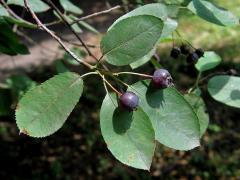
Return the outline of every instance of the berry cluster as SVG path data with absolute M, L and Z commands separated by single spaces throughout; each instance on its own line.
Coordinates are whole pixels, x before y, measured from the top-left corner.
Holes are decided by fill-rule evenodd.
M 167 70 L 163 69 L 156 69 L 152 77 L 152 81 L 151 84 L 152 84 L 154 88 L 159 89 L 163 89 L 169 87 L 173 85 L 173 80 L 170 74 Z M 136 109 L 138 105 L 139 101 L 139 100 L 138 96 L 133 92 L 129 91 L 128 91 L 124 93 L 120 96 L 119 102 L 120 100 L 120 106 L 129 111 L 137 110 Z
M 171 51 L 170 55 L 172 58 L 177 59 L 181 54 L 186 56 L 186 59 L 187 63 L 192 64 L 196 64 L 198 62 L 199 58 L 203 57 L 204 55 L 204 50 L 200 48 L 196 49 L 193 51 L 190 50 L 192 49 L 188 46 L 184 44 L 182 44 L 179 49 L 179 47 L 173 47 Z

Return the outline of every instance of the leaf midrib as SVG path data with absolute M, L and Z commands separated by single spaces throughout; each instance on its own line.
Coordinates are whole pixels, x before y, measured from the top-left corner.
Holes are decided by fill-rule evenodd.
M 131 41 L 135 40 L 134 39 L 147 32 L 154 28 L 156 26 L 160 24 L 156 24 L 151 27 L 147 29 L 146 30 L 146 31 L 140 33 L 134 36 L 127 41 L 121 43 L 117 46 L 113 48 L 106 52 L 105 52 L 104 56 L 107 55 L 113 51 L 114 51 L 119 48 L 123 46 L 124 45 L 125 45 Z

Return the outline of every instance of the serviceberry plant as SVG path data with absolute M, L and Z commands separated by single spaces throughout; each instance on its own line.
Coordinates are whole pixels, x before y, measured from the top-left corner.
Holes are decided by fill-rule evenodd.
M 61 128 L 80 99 L 84 87 L 84 83 L 90 75 L 100 77 L 106 92 L 100 112 L 100 123 L 102 135 L 111 153 L 121 162 L 135 168 L 149 170 L 151 165 L 156 143 L 160 143 L 176 150 L 190 150 L 200 146 L 200 139 L 206 131 L 208 124 L 208 116 L 205 111 L 205 106 L 200 94 L 205 88 L 215 100 L 240 109 L 239 91 L 240 78 L 226 74 L 202 77 L 202 73 L 215 67 L 221 62 L 221 58 L 215 53 L 211 51 L 204 52 L 201 48 L 196 49 L 188 40 L 184 39 L 177 30 L 178 23 L 177 19 L 179 8 L 190 12 L 211 23 L 222 26 L 239 26 L 239 19 L 230 12 L 204 0 L 192 0 L 187 6 L 156 3 L 143 5 L 123 15 L 113 23 L 101 40 L 100 47 L 102 53 L 101 57 L 96 57 L 91 50 L 96 45 L 89 45 L 84 42 L 79 34 L 82 25 L 94 32 L 97 30 L 84 23 L 85 19 L 108 13 L 112 10 L 124 8 L 120 5 L 105 11 L 82 17 L 76 16 L 83 14 L 82 10 L 68 0 L 60 0 L 60 4 L 64 10 L 63 12 L 50 0 L 40 1 L 31 0 L 17 1 L 10 0 L 6 2 L 1 0 L 0 13 L 0 27 L 7 31 L 1 31 L 3 38 L 7 39 L 6 46 L 12 47 L 8 51 L 4 46 L 0 46 L 1 52 L 9 55 L 28 54 L 27 48 L 19 42 L 17 36 L 11 28 L 13 24 L 25 28 L 40 29 L 44 31 L 57 41 L 71 58 L 88 69 L 86 74 L 80 74 L 61 68 L 61 73 L 42 83 L 33 87 L 22 96 L 16 108 L 16 122 L 21 134 L 37 138 L 49 136 Z M 195 84 L 183 95 L 173 86 L 173 79 L 171 75 L 161 62 L 152 61 L 158 44 L 170 38 L 174 45 L 169 55 L 176 59 L 184 55 L 187 62 L 195 64 L 198 74 Z M 65 40 L 51 30 L 50 25 L 64 23 L 71 31 L 79 42 L 79 46 L 97 63 L 90 64 L 77 54 L 65 44 Z M 128 66 L 133 69 L 152 62 L 156 69 L 154 73 L 140 73 L 132 71 L 118 71 L 113 66 L 122 67 Z M 35 22 L 30 22 L 21 17 L 16 16 L 9 7 L 10 3 L 25 7 Z M 46 11 L 50 9 L 56 17 L 56 21 L 49 23 L 42 22 L 38 17 L 37 13 Z M 140 79 L 132 84 L 125 83 L 120 76 L 136 76 Z M 126 91 L 122 92 L 116 84 L 125 87 Z M 179 48 L 176 43 L 177 39 L 182 40 Z M 175 38 L 174 33 L 180 37 Z

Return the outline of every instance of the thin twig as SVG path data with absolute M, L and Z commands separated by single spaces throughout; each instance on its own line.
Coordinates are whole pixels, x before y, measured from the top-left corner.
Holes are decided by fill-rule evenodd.
M 98 74 L 97 72 L 88 72 L 90 73 L 86 73 L 82 75 L 81 74 L 81 78 L 88 77 L 86 76 Z
M 98 71 L 97 70 L 98 73 L 101 77 L 107 84 L 110 88 L 120 96 L 123 94 L 121 93 L 115 88 L 110 84 L 112 83 L 109 83 L 106 79 L 104 75 L 103 75 Z
M 59 37 L 55 35 L 52 31 L 45 26 L 43 24 L 36 15 L 30 7 L 28 1 L 29 0 L 24 0 L 25 5 L 27 9 L 31 14 L 33 18 L 36 22 L 39 28 L 44 30 L 49 34 L 56 40 L 58 41 L 60 45 L 64 48 L 66 52 L 70 55 L 78 62 L 83 64 L 90 69 L 92 69 L 95 67 L 86 62 L 80 59 L 65 45 Z
M 90 18 L 94 18 L 93 17 L 101 15 L 106 14 L 114 10 L 122 8 L 122 6 L 118 5 L 116 6 L 115 6 L 109 9 L 98 12 L 85 16 L 78 19 L 77 19 L 71 23 L 70 24 L 72 25 L 81 21 L 83 21 Z
M 51 26 L 62 23 L 62 20 L 58 19 L 58 20 L 51 22 L 43 24 L 46 26 Z
M 131 87 L 133 86 L 126 83 L 118 78 L 112 75 L 111 77 L 115 80 L 119 82 L 128 88 L 131 88 L 132 89 L 141 96 L 143 95 L 138 91 L 138 90 L 133 87 Z
M 119 73 L 114 73 L 112 74 L 118 76 L 123 74 L 134 75 L 143 77 L 152 78 L 152 76 L 150 75 L 138 73 L 130 72 L 117 72 Z
M 61 38 L 61 39 L 69 44 L 76 46 L 83 47 L 83 45 L 76 42 L 73 42 L 69 40 L 62 37 Z M 88 45 L 88 48 L 101 48 L 99 46 L 90 44 L 86 44 L 87 47 Z
M 109 97 L 115 107 L 117 108 L 117 106 L 114 102 L 114 101 L 109 93 L 108 89 L 107 88 L 106 82 L 105 82 L 103 78 L 103 83 L 106 93 Z
M 46 0 L 46 1 L 56 12 L 60 17 L 65 25 L 67 26 L 76 37 L 80 42 L 86 50 L 88 52 L 89 56 L 93 57 L 97 62 L 98 60 L 92 53 L 88 47 L 81 38 L 73 29 L 71 25 L 66 18 L 61 12 L 55 5 L 51 0 Z

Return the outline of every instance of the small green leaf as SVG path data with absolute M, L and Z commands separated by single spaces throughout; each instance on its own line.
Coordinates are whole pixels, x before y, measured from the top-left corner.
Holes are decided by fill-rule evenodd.
M 101 48 L 102 52 L 106 57 L 107 61 L 111 64 L 120 66 L 127 65 L 136 61 L 143 57 L 152 50 L 160 37 L 162 32 L 163 24 L 161 20 L 153 16 L 145 15 L 136 16 L 125 19 L 116 24 L 103 38 L 101 42 Z
M 29 23 L 26 22 L 21 20 L 16 19 L 12 17 L 4 17 L 4 18 L 8 23 L 17 25 L 22 27 L 29 28 L 34 28 L 32 29 L 37 28 L 37 25 L 36 25 Z
M 2 16 L 1 18 L 12 24 L 15 24 L 22 27 L 33 28 L 37 28 L 37 26 L 33 24 L 25 22 L 26 21 L 19 20 L 10 16 L 7 10 L 0 4 L 0 16 Z
M 235 15 L 228 11 L 222 8 L 216 6 L 210 2 L 209 1 L 201 0 L 193 0 L 189 3 L 188 8 L 190 10 L 196 14 L 203 19 L 207 21 L 218 25 L 225 26 L 234 26 L 239 25 L 239 17 L 238 19 Z
M 83 13 L 83 12 L 80 8 L 75 5 L 69 0 L 60 0 L 60 3 L 64 9 L 66 11 L 77 14 L 79 15 Z
M 22 98 L 19 103 L 16 110 L 16 119 L 18 127 L 20 130 L 20 132 L 33 137 L 45 137 L 50 135 L 57 131 L 63 124 L 79 100 L 82 93 L 83 87 L 83 82 L 81 78 L 78 74 L 68 72 L 55 76 L 42 84 L 33 88 L 26 93 Z
M 130 89 L 135 91 L 139 96 L 140 99 L 139 104 L 140 106 L 148 116 L 152 123 L 155 131 L 155 138 L 161 143 L 169 147 L 179 150 L 189 150 L 194 148 L 200 145 L 199 138 L 200 140 L 200 128 L 198 119 L 193 109 L 180 93 L 176 89 L 172 88 L 168 88 L 163 90 L 156 90 L 149 86 L 149 81 L 144 81 L 135 83 Z
M 87 23 L 83 21 L 79 21 L 78 23 L 85 28 L 90 31 L 97 34 L 99 33 L 94 27 Z
M 184 96 L 184 97 L 192 107 L 197 115 L 199 120 L 200 128 L 200 134 L 202 137 L 204 133 L 205 133 L 209 123 L 209 117 L 207 113 L 206 114 L 206 109 L 203 99 L 201 97 L 194 94 L 187 94 L 185 95 Z
M 46 11 L 50 8 L 49 7 L 47 4 L 40 0 L 29 0 L 28 3 L 29 1 L 29 5 L 34 12 L 38 13 Z M 18 5 L 24 7 L 25 7 L 24 0 L 8 0 L 8 2 L 6 3 L 11 4 Z
M 208 90 L 211 96 L 216 100 L 225 104 L 233 107 L 240 108 L 240 77 L 229 76 L 225 75 L 218 75 L 220 76 L 215 76 L 209 80 L 208 85 Z
M 202 57 L 198 60 L 197 64 L 195 64 L 196 69 L 200 72 L 206 71 L 214 68 L 221 63 L 221 57 L 214 52 L 210 51 L 204 53 L 204 57 Z
M 152 160 L 154 153 L 155 146 L 154 135 L 154 131 L 152 127 L 151 122 L 144 112 L 139 108 L 135 111 L 131 112 L 122 110 L 116 107 L 118 103 L 117 102 L 116 97 L 112 93 L 111 97 L 107 94 L 104 100 L 101 108 L 100 117 L 101 132 L 106 143 L 108 148 L 115 157 L 120 161 L 125 164 L 135 168 L 144 169 L 149 170 Z

